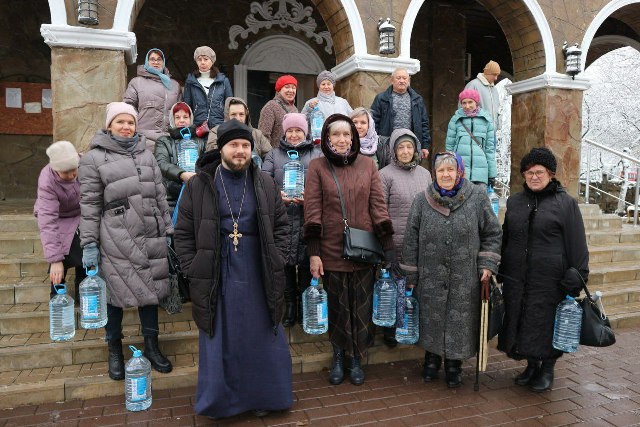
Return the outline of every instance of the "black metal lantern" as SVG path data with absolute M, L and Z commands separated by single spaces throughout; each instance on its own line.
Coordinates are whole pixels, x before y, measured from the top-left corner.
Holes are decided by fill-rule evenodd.
M 581 70 L 581 60 L 582 50 L 579 48 L 577 43 L 571 46 L 569 46 L 566 40 L 563 45 L 563 51 L 565 58 L 565 65 L 566 69 L 565 73 L 575 79 L 575 77 Z
M 379 54 L 391 54 L 395 53 L 395 34 L 396 28 L 390 22 L 390 18 L 387 18 L 385 22 L 381 17 L 378 22 L 379 40 Z
M 98 0 L 78 0 L 78 23 L 85 25 L 96 25 L 99 23 L 98 16 Z

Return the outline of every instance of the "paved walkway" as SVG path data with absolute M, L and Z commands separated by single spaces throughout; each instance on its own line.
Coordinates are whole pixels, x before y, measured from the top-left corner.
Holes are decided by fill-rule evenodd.
M 442 380 L 431 384 L 425 384 L 420 377 L 420 361 L 366 366 L 367 379 L 364 386 L 356 387 L 346 382 L 338 386 L 328 385 L 326 372 L 294 375 L 295 404 L 289 412 L 273 413 L 262 419 L 244 415 L 218 422 L 194 415 L 192 408 L 194 387 L 154 392 L 152 409 L 138 413 L 127 412 L 121 397 L 100 398 L 81 401 L 19 407 L 0 411 L 0 427 L 29 425 L 88 426 L 122 425 L 143 426 L 238 425 L 247 426 L 340 426 L 355 425 L 414 426 L 427 425 L 484 426 L 509 424 L 519 426 L 554 426 L 579 424 L 583 426 L 623 426 L 640 425 L 640 330 L 617 330 L 617 345 L 602 349 L 582 347 L 577 354 L 565 356 L 557 364 L 554 390 L 538 395 L 513 384 L 512 378 L 524 365 L 507 359 L 495 350 L 491 353 L 489 371 L 481 376 L 481 391 L 473 392 L 473 359 L 464 365 L 464 385 L 456 390 L 448 389 Z

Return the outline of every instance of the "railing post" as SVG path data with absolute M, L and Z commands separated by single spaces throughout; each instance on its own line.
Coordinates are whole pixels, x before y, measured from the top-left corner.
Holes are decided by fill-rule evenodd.
M 636 165 L 636 176 L 635 187 L 634 208 L 634 218 L 633 225 L 634 223 L 634 228 L 637 227 L 638 223 L 638 207 L 640 192 L 640 187 L 638 184 L 638 174 L 639 168 L 637 164 Z
M 591 153 L 591 146 L 592 145 L 588 144 L 587 157 L 587 174 L 586 178 L 585 195 L 585 203 L 589 205 L 589 197 L 590 179 L 590 175 Z

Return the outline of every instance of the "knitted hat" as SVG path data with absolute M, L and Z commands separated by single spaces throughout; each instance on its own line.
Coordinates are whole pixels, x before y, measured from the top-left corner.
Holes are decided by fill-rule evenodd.
M 294 76 L 288 75 L 284 75 L 280 77 L 276 80 L 275 87 L 276 92 L 280 92 L 280 91 L 284 86 L 288 84 L 292 84 L 296 86 L 297 88 L 298 83 Z
M 253 151 L 254 145 L 254 140 L 250 129 L 244 124 L 235 119 L 232 119 L 222 123 L 218 127 L 218 137 L 217 141 L 218 149 L 221 150 L 225 144 L 235 139 L 244 139 L 251 142 L 251 148 Z
M 79 157 L 74 145 L 68 141 L 59 141 L 52 144 L 46 149 L 46 153 L 50 160 L 49 164 L 54 171 L 64 172 L 77 169 L 79 165 Z
M 318 88 L 322 82 L 322 81 L 326 80 L 330 81 L 335 87 L 337 77 L 335 74 L 330 71 L 326 70 L 320 72 L 316 80 Z
M 210 58 L 213 64 L 216 60 L 216 54 L 213 49 L 208 46 L 201 46 L 197 48 L 196 48 L 194 52 L 194 61 L 197 61 L 198 56 L 206 56 Z
M 473 89 L 465 89 L 459 93 L 459 101 L 461 102 L 465 99 L 471 99 L 475 101 L 479 106 L 480 102 L 480 97 L 479 92 Z
M 520 168 L 520 172 L 522 173 L 535 165 L 539 165 L 543 166 L 555 174 L 557 166 L 557 161 L 554 155 L 548 148 L 544 147 L 535 147 L 531 151 L 522 158 Z
M 106 111 L 106 115 L 105 128 L 108 128 L 115 117 L 120 114 L 127 114 L 131 115 L 134 119 L 135 125 L 137 129 L 138 123 L 138 116 L 137 112 L 133 106 L 124 102 L 112 102 L 107 105 Z
M 291 128 L 298 128 L 302 130 L 306 138 L 308 131 L 308 125 L 306 115 L 301 113 L 286 113 L 283 119 L 282 126 L 284 132 Z
M 172 109 L 172 114 L 174 115 L 179 111 L 183 111 L 187 113 L 190 117 L 192 114 L 192 112 L 190 108 L 186 103 L 182 102 L 175 103 Z
M 486 65 L 484 69 L 484 73 L 489 74 L 500 74 L 501 70 L 499 65 L 496 61 L 490 60 Z

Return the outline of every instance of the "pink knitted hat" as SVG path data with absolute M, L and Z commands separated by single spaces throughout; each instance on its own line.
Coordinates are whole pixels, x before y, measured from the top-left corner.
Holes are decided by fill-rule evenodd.
M 475 100 L 476 104 L 480 105 L 480 96 L 478 92 L 476 90 L 472 89 L 464 89 L 459 95 L 459 101 L 461 102 L 465 99 L 470 99 Z
M 288 113 L 284 116 L 282 124 L 283 130 L 286 134 L 287 129 L 294 128 L 298 128 L 302 130 L 306 138 L 308 131 L 308 124 L 306 119 L 306 115 L 301 113 Z

